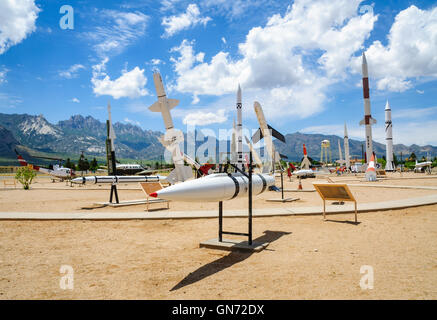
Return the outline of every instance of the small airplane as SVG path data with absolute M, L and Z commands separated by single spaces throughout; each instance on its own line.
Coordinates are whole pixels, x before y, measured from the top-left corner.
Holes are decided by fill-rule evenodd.
M 73 169 L 63 167 L 62 165 L 53 165 L 52 168 L 46 168 L 28 163 L 17 151 L 18 150 L 14 150 L 17 155 L 17 158 L 20 163 L 21 166 L 27 166 L 31 168 L 36 171 L 52 176 L 52 180 L 54 183 L 56 178 L 62 180 L 60 181 L 69 180 L 77 175 L 75 173 Z M 57 160 L 62 160 L 57 158 L 39 157 L 33 157 L 35 158 L 39 158 Z
M 432 162 L 430 161 L 418 162 L 416 159 L 415 169 L 414 167 L 414 172 L 418 173 L 421 172 L 425 172 L 429 173 L 431 172 L 431 168 Z

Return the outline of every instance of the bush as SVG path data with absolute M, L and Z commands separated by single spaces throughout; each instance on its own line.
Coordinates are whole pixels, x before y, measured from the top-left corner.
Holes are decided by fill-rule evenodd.
M 27 190 L 30 188 L 30 184 L 31 184 L 36 175 L 36 172 L 32 169 L 31 168 L 26 166 L 27 167 L 22 167 L 17 170 L 15 177 L 15 179 L 23 185 L 23 189 Z

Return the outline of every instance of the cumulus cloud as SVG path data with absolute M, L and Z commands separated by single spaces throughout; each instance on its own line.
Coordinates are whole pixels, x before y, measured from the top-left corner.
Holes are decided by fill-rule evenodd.
M 147 95 L 148 91 L 145 87 L 147 79 L 144 75 L 144 69 L 141 69 L 137 66 L 130 71 L 122 70 L 122 75 L 118 78 L 114 80 L 110 79 L 109 75 L 107 75 L 105 70 L 108 59 L 106 57 L 101 64 L 93 66 L 93 76 L 91 80 L 93 87 L 93 91 L 97 96 L 104 95 L 109 95 L 116 99 L 124 97 L 134 98 Z
M 210 17 L 201 17 L 199 7 L 195 4 L 189 4 L 186 10 L 186 12 L 179 15 L 175 15 L 168 17 L 164 17 L 162 20 L 162 24 L 165 28 L 165 32 L 163 35 L 164 39 L 170 37 L 182 30 L 201 24 L 205 26 L 211 19 Z
M 35 4 L 34 0 L 4 0 L 0 2 L 0 54 L 2 54 L 8 50 L 12 46 L 16 45 L 22 41 L 30 34 L 36 30 L 35 22 L 38 16 L 40 9 Z
M 80 103 L 80 100 L 77 98 L 73 98 L 71 101 L 75 103 Z
M 198 126 L 211 125 L 209 124 L 223 123 L 227 121 L 227 118 L 225 109 L 220 109 L 215 112 L 206 112 L 201 110 L 188 113 L 183 119 L 183 124 L 190 125 Z
M 82 69 L 86 69 L 85 68 L 83 65 L 79 64 L 73 64 L 69 69 L 62 71 L 60 71 L 58 72 L 59 76 L 68 79 L 75 78 L 78 76 L 78 72 Z
M 437 6 L 428 10 L 422 10 L 413 5 L 402 11 L 397 15 L 388 35 L 388 43 L 385 47 L 380 41 L 374 41 L 370 47 L 366 50 L 366 55 L 369 65 L 369 75 L 377 79 L 377 90 L 386 90 L 396 92 L 402 92 L 414 86 L 414 78 L 421 77 L 437 77 L 437 57 L 435 53 L 437 52 Z M 356 72 L 360 72 L 361 58 L 357 57 L 352 63 L 352 67 Z
M 113 10 L 100 10 L 98 16 L 105 23 L 96 27 L 93 31 L 84 33 L 83 36 L 95 42 L 93 48 L 101 58 L 120 53 L 128 46 L 140 38 L 145 34 L 147 25 L 149 18 L 148 16 L 138 11 L 134 12 L 125 12 Z
M 9 71 L 8 69 L 4 68 L 1 70 L 0 71 L 0 85 L 4 83 L 7 83 L 6 75 Z
M 371 11 L 358 16 L 358 7 L 362 0 L 296 0 L 283 16 L 277 14 L 272 16 L 264 27 L 255 27 L 250 30 L 244 42 L 239 44 L 240 59 L 233 59 L 228 52 L 221 51 L 214 55 L 209 62 L 204 62 L 205 56 L 203 52 L 196 53 L 193 47 L 195 42 L 182 41 L 181 45 L 171 50 L 180 56 L 171 58 L 178 76 L 173 86 L 176 91 L 193 94 L 195 102 L 199 95 L 221 95 L 234 92 L 238 82 L 247 89 L 253 89 L 267 94 L 259 102 L 275 99 L 279 104 L 269 104 L 266 108 L 274 108 L 275 112 L 270 112 L 277 118 L 291 113 L 308 116 L 322 110 L 327 86 L 344 78 L 353 54 L 363 46 L 364 41 L 368 38 L 377 18 Z

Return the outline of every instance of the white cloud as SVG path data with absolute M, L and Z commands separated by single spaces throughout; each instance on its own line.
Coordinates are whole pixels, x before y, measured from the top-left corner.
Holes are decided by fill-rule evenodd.
M 154 66 L 161 64 L 165 64 L 165 62 L 159 59 L 151 59 L 150 63 L 153 65 L 156 65 Z
M 67 79 L 76 78 L 78 75 L 78 71 L 82 70 L 80 69 L 85 69 L 85 67 L 83 65 L 79 64 L 74 64 L 68 69 L 63 71 L 59 71 L 58 73 L 60 77 L 67 78 Z
M 417 89 L 416 92 L 420 94 L 424 94 L 425 92 L 426 91 L 420 90 Z
M 130 71 L 122 70 L 122 76 L 112 81 L 105 71 L 108 59 L 106 57 L 101 64 L 93 66 L 93 75 L 91 82 L 93 85 L 93 91 L 97 96 L 104 95 L 109 95 L 116 99 L 124 97 L 133 98 L 149 94 L 145 86 L 147 82 L 147 79 L 144 75 L 144 69 L 141 69 L 137 66 Z
M 162 24 L 165 28 L 165 32 L 163 37 L 170 37 L 182 30 L 190 28 L 195 26 L 199 24 L 203 24 L 204 26 L 212 19 L 209 17 L 201 17 L 199 9 L 196 4 L 189 4 L 186 10 L 186 12 L 179 15 L 175 15 L 168 17 L 164 17 L 162 20 Z
M 4 53 L 11 47 L 21 42 L 30 34 L 36 30 L 35 22 L 38 16 L 40 9 L 35 4 L 34 0 L 2 0 L 0 3 L 0 54 Z
M 224 44 L 228 43 L 227 42 L 225 37 L 222 37 L 221 39 Z
M 377 89 L 398 92 L 402 92 L 414 86 L 413 78 L 422 77 L 437 77 L 437 57 L 435 53 L 437 52 L 437 6 L 428 10 L 422 10 L 413 5 L 402 11 L 397 15 L 388 35 L 388 43 L 386 47 L 379 41 L 374 41 L 372 45 L 365 51 L 369 66 L 369 75 L 377 79 Z M 356 72 L 360 72 L 361 62 L 361 57 L 357 57 L 352 63 L 352 67 Z
M 78 98 L 74 98 L 70 101 L 77 103 L 80 103 L 80 100 Z
M 4 68 L 1 70 L 0 71 L 0 85 L 4 83 L 7 83 L 6 75 L 9 71 L 8 69 Z
M 113 10 L 100 10 L 98 15 L 106 24 L 97 27 L 94 31 L 85 33 L 82 35 L 86 38 L 91 40 L 96 43 L 93 47 L 94 49 L 102 58 L 122 52 L 125 48 L 140 38 L 145 34 L 147 25 L 149 18 L 148 16 L 138 11 L 134 12 L 124 12 Z
M 132 120 L 126 117 L 125 119 L 124 117 L 124 122 L 128 123 L 133 125 L 140 126 L 140 123 L 138 121 L 134 120 Z
M 281 117 L 291 114 L 304 117 L 321 111 L 326 98 L 325 91 L 328 86 L 344 78 L 353 54 L 363 46 L 364 41 L 368 38 L 377 18 L 371 11 L 361 16 L 357 14 L 360 0 L 319 0 L 315 1 L 305 0 L 296 0 L 283 16 L 277 14 L 272 16 L 264 27 L 253 27 L 247 35 L 245 42 L 239 44 L 240 59 L 233 59 L 228 52 L 221 51 L 214 55 L 209 62 L 204 62 L 204 52 L 195 53 L 192 42 L 185 40 L 179 46 L 171 49 L 180 56 L 171 58 L 178 77 L 172 87 L 180 92 L 193 94 L 195 102 L 199 95 L 221 95 L 234 92 L 239 82 L 248 90 L 254 89 L 260 95 L 259 102 L 274 100 L 278 104 L 270 103 L 266 104 L 265 111 L 275 117 Z
M 223 123 L 227 121 L 227 118 L 225 109 L 220 109 L 214 112 L 205 112 L 204 110 L 192 111 L 185 116 L 183 120 L 183 124 L 190 125 L 201 126 L 213 124 L 218 123 Z

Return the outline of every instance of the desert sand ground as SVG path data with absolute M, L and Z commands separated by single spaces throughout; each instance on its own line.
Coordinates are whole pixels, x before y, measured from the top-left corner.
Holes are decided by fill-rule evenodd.
M 270 243 L 267 249 L 257 253 L 241 253 L 199 248 L 199 242 L 217 237 L 217 219 L 101 221 L 0 221 L 0 299 L 437 299 L 437 205 L 406 209 L 359 214 L 359 225 L 352 224 L 353 214 L 327 216 L 329 221 L 324 222 L 320 216 L 299 216 L 254 218 L 254 237 L 256 241 L 266 241 Z M 106 201 L 108 191 L 97 190 L 79 191 L 39 189 L 36 183 L 32 191 L 12 190 L 0 191 L 1 212 L 12 211 L 75 211 L 93 201 Z M 425 195 L 437 191 L 354 187 L 352 190 L 359 200 L 364 202 Z M 61 265 L 70 265 L 74 271 L 74 290 L 61 290 Z M 365 290 L 360 287 L 362 265 L 372 266 L 374 273 L 374 288 Z M 437 179 L 381 181 L 377 184 L 418 185 L 437 186 Z M 226 230 L 245 232 L 247 220 L 240 218 L 226 218 L 224 224 Z M 306 206 L 321 204 L 316 193 L 286 194 L 303 198 Z M 267 203 L 259 197 L 253 207 L 296 206 L 301 201 L 285 204 Z M 95 210 L 141 211 L 142 206 L 115 208 L 100 208 Z M 226 208 L 246 207 L 246 200 L 242 199 L 224 204 Z M 142 193 L 134 190 L 125 192 L 128 199 L 141 198 Z M 199 209 L 201 205 L 183 204 L 187 211 Z M 312 179 L 304 181 L 304 188 L 311 188 Z M 181 210 L 179 203 L 172 203 L 170 209 Z M 280 197 L 275 193 L 267 193 L 264 198 Z M 297 187 L 295 181 L 285 187 Z M 337 181 L 347 178 L 332 178 Z M 52 184 L 62 187 L 66 184 Z

